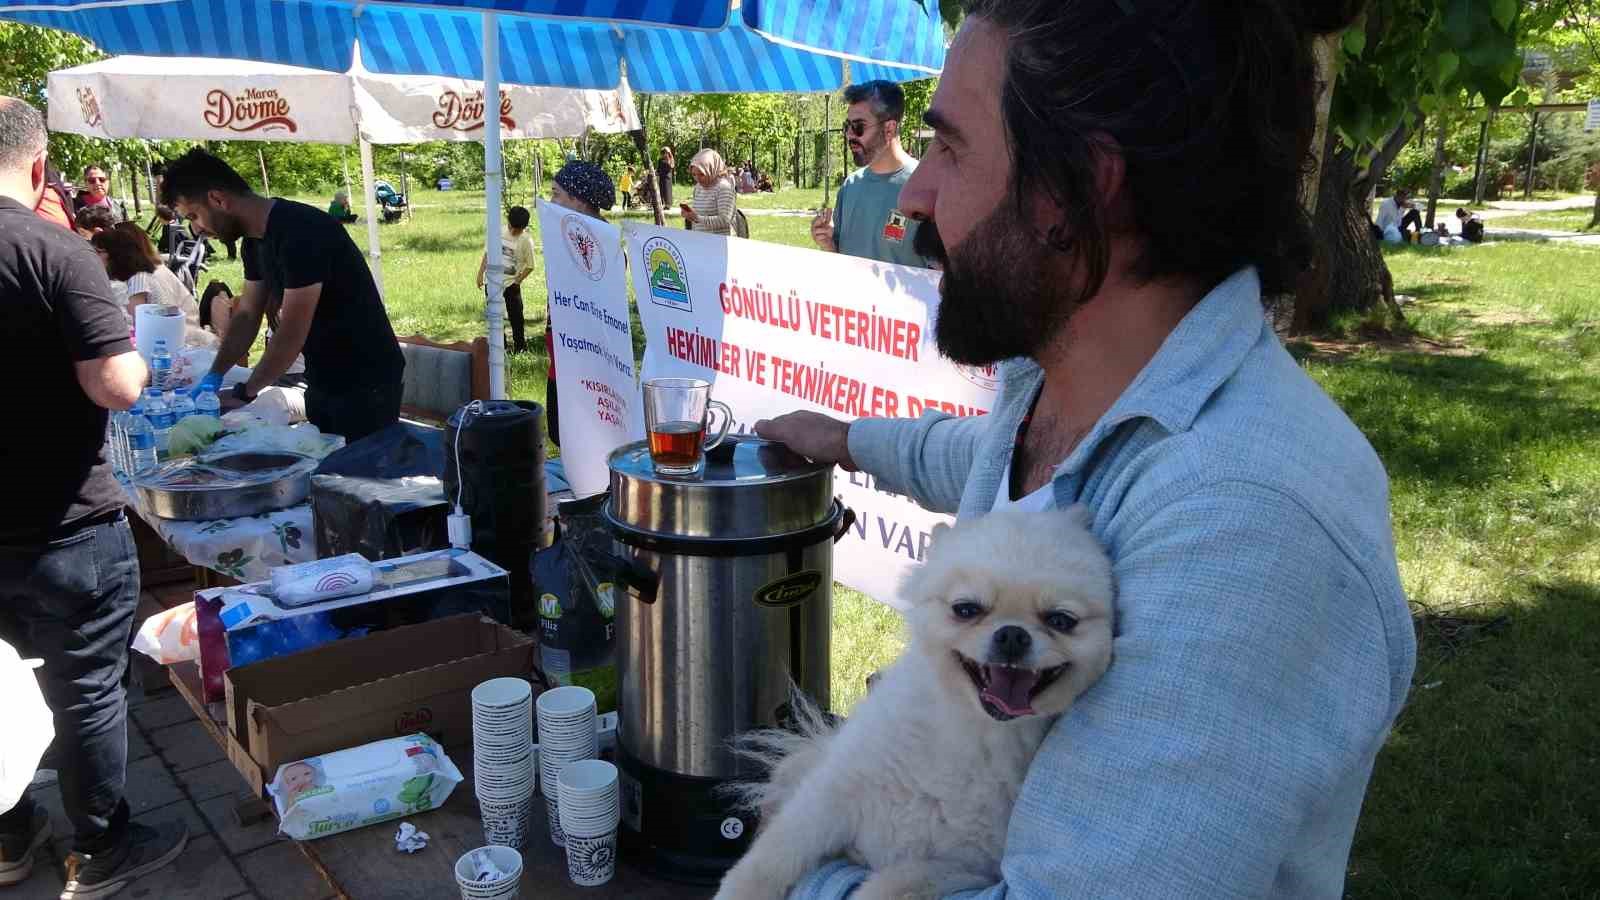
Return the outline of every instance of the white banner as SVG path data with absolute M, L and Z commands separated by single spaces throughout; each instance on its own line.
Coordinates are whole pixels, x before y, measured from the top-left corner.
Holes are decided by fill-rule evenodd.
M 938 303 L 939 273 L 818 251 L 628 223 L 625 228 L 638 308 L 647 339 L 643 377 L 681 376 L 705 378 L 715 384 L 713 395 L 733 408 L 736 430 L 748 432 L 755 421 L 805 409 L 847 420 L 865 416 L 916 417 L 928 408 L 963 415 L 987 413 L 995 399 L 994 373 L 958 367 L 937 354 L 931 330 Z M 837 471 L 836 492 L 857 514 L 856 524 L 836 548 L 834 577 L 847 585 L 896 606 L 901 575 L 923 558 L 933 526 L 949 517 L 925 511 L 907 498 L 879 490 L 869 475 Z
M 102 138 L 299 141 L 350 144 L 360 135 L 376 145 L 439 140 L 482 141 L 485 107 L 482 83 L 444 77 L 375 75 L 357 65 L 347 74 L 243 60 L 120 56 L 49 73 L 48 80 L 50 129 Z M 587 132 L 617 133 L 640 127 L 632 95 L 625 81 L 614 91 L 502 85 L 499 105 L 503 139 L 574 137 Z
M 635 370 L 624 258 L 618 228 L 545 201 L 538 203 L 557 381 L 563 466 L 566 478 L 579 498 L 608 489 L 607 455 L 618 446 L 644 438 L 642 403 Z
M 478 141 L 484 136 L 485 109 L 482 83 L 457 79 L 361 74 L 354 75 L 354 98 L 362 134 L 376 144 L 433 141 Z M 639 128 L 636 107 L 625 81 L 616 91 L 607 91 L 509 85 L 501 87 L 499 108 L 503 140 L 582 136 L 588 128 L 603 133 L 616 133 Z
M 1585 131 L 1590 132 L 1600 129 L 1600 99 L 1592 99 L 1588 102 Z
M 344 75 L 275 64 L 143 57 L 118 57 L 53 73 L 48 76 L 50 130 L 103 138 L 139 138 L 216 140 L 250 140 L 349 143 L 355 139 L 350 80 Z

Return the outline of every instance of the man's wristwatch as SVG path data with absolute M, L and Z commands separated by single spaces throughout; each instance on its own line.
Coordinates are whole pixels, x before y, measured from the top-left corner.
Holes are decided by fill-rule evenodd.
M 234 398 L 243 404 L 247 404 L 255 400 L 257 396 L 248 393 L 246 382 L 240 381 L 233 386 L 232 393 Z

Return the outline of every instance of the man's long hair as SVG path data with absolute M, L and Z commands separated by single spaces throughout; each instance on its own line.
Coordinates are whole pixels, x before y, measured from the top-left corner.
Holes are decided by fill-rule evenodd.
M 1200 276 L 1212 285 L 1246 264 L 1259 268 L 1265 295 L 1287 291 L 1312 256 L 1310 225 L 1300 203 L 1300 183 L 1308 168 L 1316 89 L 1311 43 L 1316 34 L 1337 31 L 1354 18 L 1360 3 L 1346 0 L 971 0 L 968 12 L 999 28 L 1008 40 L 1001 109 L 1014 168 L 1008 194 L 1022 221 L 1031 221 L 1029 204 L 1042 194 L 1063 212 L 1066 221 L 1040 237 L 1055 250 L 1069 255 L 1080 277 L 1078 303 L 1097 294 L 1106 277 L 1110 250 L 1106 205 L 1096 190 L 1096 158 L 1110 152 L 1125 161 L 1124 192 L 1144 251 L 1132 266 L 1135 277 Z

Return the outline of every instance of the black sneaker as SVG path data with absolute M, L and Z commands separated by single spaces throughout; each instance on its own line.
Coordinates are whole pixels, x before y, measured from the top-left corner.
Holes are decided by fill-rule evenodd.
M 164 867 L 174 861 L 185 848 L 188 837 L 188 826 L 181 821 L 163 823 L 154 828 L 137 823 L 130 823 L 123 841 L 113 850 L 91 856 L 77 851 L 72 852 L 66 862 L 66 883 L 59 900 L 94 900 L 115 894 L 135 879 Z
M 51 827 L 48 813 L 44 808 L 34 807 L 28 834 L 0 836 L 0 886 L 8 886 L 22 883 L 30 877 L 34 860 L 34 854 L 51 836 Z

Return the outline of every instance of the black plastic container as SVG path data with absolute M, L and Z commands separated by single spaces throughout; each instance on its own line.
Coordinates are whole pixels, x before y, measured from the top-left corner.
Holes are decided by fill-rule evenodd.
M 517 627 L 528 627 L 536 618 L 536 604 L 527 562 L 542 542 L 546 495 L 544 473 L 543 409 L 533 402 L 475 401 L 452 414 L 445 428 L 444 494 L 453 511 L 457 498 L 472 522 L 472 550 L 510 571 L 513 618 Z

